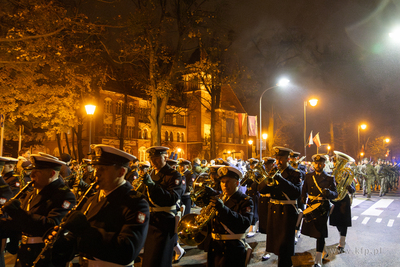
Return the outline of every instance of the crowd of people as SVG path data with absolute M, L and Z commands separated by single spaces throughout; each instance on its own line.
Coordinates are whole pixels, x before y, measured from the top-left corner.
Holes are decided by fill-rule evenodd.
M 1 242 L 0 267 L 4 265 L 4 251 L 17 255 L 15 266 L 130 266 L 139 261 L 143 267 L 169 266 L 180 261 L 186 252 L 182 244 L 194 244 L 206 252 L 208 266 L 246 266 L 251 256 L 251 248 L 246 240 L 260 232 L 266 234 L 266 250 L 261 259 L 266 262 L 273 253 L 278 256 L 278 266 L 292 266 L 292 259 L 300 233 L 316 239 L 315 266 L 322 266 L 324 258 L 328 256 L 325 250 L 325 239 L 328 235 L 327 223 L 336 227 L 340 235 L 337 249 L 338 253 L 344 253 L 347 230 L 351 225 L 351 200 L 358 185 L 369 198 L 372 191 L 379 191 L 380 196 L 398 188 L 399 168 L 396 164 L 379 160 L 375 164 L 367 159 L 356 165 L 351 157 L 339 152 L 331 157 L 320 154 L 313 155 L 311 163 L 304 162 L 299 153 L 285 147 L 274 147 L 274 156 L 260 160 L 252 158 L 246 161 L 232 158 L 210 160 L 192 159 L 178 159 L 163 146 L 150 147 L 147 151 L 148 161 L 140 162 L 135 156 L 113 147 L 101 144 L 92 146 L 90 156 L 78 163 L 65 153 L 58 158 L 44 153 L 32 154 L 26 149 L 20 150 L 18 158 L 0 157 L 0 201 L 2 216 L 0 223 Z M 193 213 L 193 206 L 201 207 L 200 214 Z

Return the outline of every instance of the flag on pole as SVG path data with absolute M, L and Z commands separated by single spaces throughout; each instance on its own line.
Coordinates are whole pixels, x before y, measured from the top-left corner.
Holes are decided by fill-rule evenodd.
M 317 147 L 320 147 L 321 146 L 321 142 L 319 137 L 319 133 L 318 133 L 314 136 L 313 140 Z
M 248 135 L 251 136 L 257 136 L 257 116 L 248 116 Z
M 308 142 L 308 146 L 310 147 L 313 143 L 314 145 L 313 141 L 312 132 L 311 130 Z

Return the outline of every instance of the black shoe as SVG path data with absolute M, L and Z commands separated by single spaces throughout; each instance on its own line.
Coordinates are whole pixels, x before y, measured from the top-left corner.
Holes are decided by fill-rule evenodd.
M 338 252 L 338 254 L 344 253 L 344 248 L 340 246 L 337 246 Z
M 182 251 L 184 252 L 177 258 L 179 259 L 173 260 L 173 263 L 179 263 L 179 262 L 181 259 L 186 253 L 186 251 Z

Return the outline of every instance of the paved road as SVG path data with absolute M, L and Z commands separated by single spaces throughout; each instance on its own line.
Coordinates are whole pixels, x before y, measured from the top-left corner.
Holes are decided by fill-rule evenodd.
M 326 240 L 326 244 L 329 254 L 328 260 L 324 262 L 324 266 L 339 267 L 345 267 L 352 266 L 357 267 L 372 266 L 383 267 L 400 266 L 400 190 L 379 198 L 377 193 L 373 193 L 372 198 L 368 199 L 363 197 L 358 191 L 353 202 L 352 211 L 352 226 L 348 231 L 345 254 L 337 254 L 336 250 L 339 240 L 339 234 L 335 227 L 328 226 L 329 236 Z M 253 253 L 249 266 L 277 266 L 277 256 L 273 255 L 268 261 L 261 262 L 261 257 L 265 249 L 265 243 L 266 235 L 262 234 L 257 234 L 256 236 L 247 240 L 253 248 Z M 178 264 L 172 266 L 181 266 L 198 267 L 206 265 L 206 254 L 195 247 L 183 246 L 187 253 Z M 301 236 L 296 247 L 296 254 L 303 263 L 308 259 L 312 260 L 315 254 L 315 240 L 306 236 Z M 14 266 L 15 257 L 6 253 L 6 267 Z M 136 263 L 135 266 L 140 267 L 141 263 Z

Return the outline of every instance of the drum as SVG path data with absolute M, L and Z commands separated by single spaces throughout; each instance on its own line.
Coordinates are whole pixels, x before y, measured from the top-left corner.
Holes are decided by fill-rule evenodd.
M 328 212 L 324 209 L 326 208 L 323 208 L 322 203 L 315 203 L 317 204 L 313 204 L 306 208 L 303 212 L 303 216 L 305 221 L 308 222 L 312 221 L 326 214 Z

